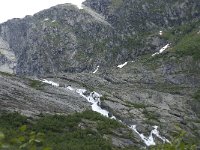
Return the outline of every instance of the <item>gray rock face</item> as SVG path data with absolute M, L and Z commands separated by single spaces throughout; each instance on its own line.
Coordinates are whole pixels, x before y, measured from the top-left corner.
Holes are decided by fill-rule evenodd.
M 85 70 L 89 70 L 94 62 L 97 61 L 94 52 L 95 43 L 105 40 L 106 38 L 110 36 L 112 30 L 110 26 L 101 20 L 91 16 L 92 12 L 90 12 L 83 10 L 79 10 L 77 7 L 67 4 L 63 5 L 59 5 L 43 11 L 36 14 L 32 17 L 28 16 L 23 19 L 14 19 L 9 21 L 5 23 L 0 26 L 0 34 L 5 41 L 9 44 L 9 46 L 14 52 L 17 59 L 16 74 L 39 75 L 47 73 L 55 73 L 63 71 L 80 72 Z
M 200 9 L 200 2 L 195 0 L 181 0 L 183 1 L 173 0 L 166 1 L 160 0 L 151 1 L 141 0 L 95 0 L 97 1 L 90 0 L 86 0 L 85 4 L 104 16 L 118 32 L 122 32 L 125 35 L 133 35 L 137 32 L 141 32 L 143 29 L 143 32 L 149 32 L 149 30 L 158 29 L 168 28 L 176 25 L 180 25 L 193 19 L 197 19 L 200 17 L 199 13 Z
M 82 10 L 80 10 L 76 7 L 68 4 L 60 5 L 51 8 L 40 12 L 32 16 L 28 16 L 23 19 L 14 19 L 0 25 L 0 35 L 4 41 L 8 42 L 10 49 L 14 52 L 16 59 L 16 74 L 33 75 L 41 75 L 51 73 L 56 74 L 59 72 L 87 72 L 93 70 L 98 65 L 105 67 L 109 67 L 126 60 L 132 60 L 141 55 L 158 51 L 158 48 L 167 43 L 166 41 L 160 38 L 158 34 L 160 30 L 168 29 L 168 28 L 186 23 L 199 18 L 200 6 L 199 1 L 190 1 L 186 0 L 182 1 L 170 1 L 166 2 L 162 0 L 152 1 L 146 2 L 138 0 L 106 0 L 108 1 L 102 0 L 93 1 L 87 0 Z
M 77 112 L 81 112 L 87 109 L 90 109 L 90 106 L 88 102 L 84 99 L 78 95 L 61 87 L 53 87 L 47 84 L 45 84 L 39 81 L 26 78 L 25 79 L 12 76 L 11 75 L 2 73 L 0 76 L 0 111 L 20 112 L 20 113 L 25 115 L 28 116 L 35 116 L 41 114 L 41 113 L 46 114 L 69 114 Z
M 19 75 L 45 76 L 60 83 L 62 87 L 52 87 L 48 85 L 39 83 L 34 80 L 21 78 L 3 73 L 0 74 L 0 110 L 17 111 L 29 116 L 36 115 L 40 113 L 62 113 L 67 114 L 82 111 L 91 107 L 89 103 L 78 95 L 65 89 L 65 84 L 88 89 L 90 92 L 94 90 L 103 95 L 101 98 L 101 106 L 128 125 L 136 125 L 139 132 L 148 135 L 152 129 L 152 125 L 158 125 L 162 134 L 170 138 L 173 133 L 176 129 L 175 125 L 179 125 L 184 130 L 188 132 L 188 137 L 195 139 L 199 139 L 200 135 L 199 112 L 200 101 L 194 101 L 194 93 L 200 89 L 200 62 L 189 56 L 185 57 L 177 57 L 177 55 L 167 51 L 158 57 L 150 57 L 153 53 L 159 51 L 164 45 L 169 44 L 167 40 L 159 34 L 159 31 L 168 31 L 168 29 L 188 23 L 200 19 L 200 1 L 194 0 L 171 1 L 157 0 L 152 1 L 140 0 L 87 0 L 82 10 L 74 6 L 67 4 L 56 6 L 38 13 L 33 16 L 28 16 L 23 19 L 13 19 L 0 25 L 0 71 L 15 73 Z M 122 148 L 133 144 L 129 139 L 121 138 L 116 138 L 112 135 L 112 141 L 114 145 Z M 121 69 L 117 68 L 117 65 L 128 61 L 128 64 Z M 98 68 L 97 72 L 93 73 L 96 68 Z
M 11 51 L 10 47 L 9 49 L 9 44 L 0 37 L 0 71 L 6 72 L 9 73 L 15 73 L 16 61 L 15 55 L 13 51 Z
M 197 108 L 199 107 L 199 103 L 194 101 L 191 95 L 192 95 L 195 90 L 199 88 L 199 84 L 200 78 L 196 78 L 196 84 L 192 84 L 192 82 L 187 82 L 193 78 L 192 76 L 188 77 L 185 73 L 182 77 L 181 83 L 178 79 L 175 83 L 171 83 L 171 80 L 166 80 L 167 74 L 163 74 L 162 69 L 152 70 L 150 69 L 139 60 L 135 62 L 129 62 L 126 66 L 121 69 L 114 67 L 111 69 L 101 73 L 95 74 L 82 73 L 78 74 L 66 74 L 60 75 L 57 77 L 70 81 L 77 81 L 82 84 L 89 89 L 94 90 L 103 95 L 101 99 L 101 107 L 109 111 L 113 115 L 127 124 L 130 125 L 136 124 L 139 132 L 144 133 L 147 137 L 152 129 L 152 125 L 157 125 L 160 129 L 161 135 L 165 135 L 166 137 L 170 138 L 172 132 L 176 132 L 176 128 L 175 124 L 179 126 L 189 134 L 188 136 L 194 139 L 200 136 L 198 132 L 200 126 L 198 122 L 199 118 L 199 112 Z M 169 74 L 176 77 L 180 76 L 181 72 L 176 72 L 173 74 Z M 113 139 L 113 141 L 115 144 L 117 139 Z M 178 65 L 185 64 L 185 62 L 183 62 Z M 183 60 L 187 62 L 187 59 Z

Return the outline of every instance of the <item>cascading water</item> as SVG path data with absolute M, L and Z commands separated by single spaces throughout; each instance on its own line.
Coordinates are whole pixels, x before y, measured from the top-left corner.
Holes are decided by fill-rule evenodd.
M 143 141 L 146 145 L 147 146 L 156 145 L 155 141 L 153 136 L 155 136 L 161 140 L 165 143 L 166 142 L 170 143 L 171 142 L 164 137 L 160 135 L 158 130 L 158 126 L 153 126 L 154 129 L 149 133 L 151 134 L 147 137 L 143 135 L 144 134 L 138 132 L 136 128 L 136 125 L 132 125 L 130 126 L 124 123 L 120 120 L 115 117 L 116 116 L 110 115 L 109 111 L 106 110 L 101 108 L 101 103 L 100 99 L 101 95 L 95 91 L 88 93 L 86 89 L 80 89 L 74 88 L 70 86 L 67 86 L 66 89 L 74 92 L 78 94 L 84 98 L 90 103 L 91 103 L 92 110 L 101 114 L 102 115 L 111 119 L 114 119 L 124 124 L 130 128 L 133 131 L 138 134 Z M 59 87 L 59 84 L 52 81 L 49 81 L 45 79 L 41 80 L 39 80 L 45 83 L 49 84 L 53 86 Z

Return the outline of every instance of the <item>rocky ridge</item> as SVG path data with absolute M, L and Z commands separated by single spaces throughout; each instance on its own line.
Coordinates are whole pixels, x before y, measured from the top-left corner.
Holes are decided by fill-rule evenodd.
M 8 43 L 11 50 L 14 52 L 17 62 L 15 70 L 17 74 L 42 75 L 50 73 L 67 72 L 86 72 L 90 71 L 99 65 L 106 67 L 108 67 L 123 61 L 136 59 L 139 56 L 155 52 L 162 46 L 168 42 L 158 34 L 160 30 L 165 31 L 171 28 L 185 24 L 199 19 L 199 2 L 186 0 L 180 1 L 173 1 L 163 2 L 162 0 L 145 2 L 137 0 L 126 1 L 118 0 L 110 0 L 106 1 L 102 0 L 94 1 L 87 0 L 84 4 L 83 9 L 79 9 L 75 6 L 68 4 L 59 5 L 40 12 L 32 16 L 28 16 L 22 19 L 13 19 L 0 25 L 0 35 L 4 41 Z
M 90 109 L 88 102 L 77 94 L 65 91 L 64 88 L 67 85 L 86 89 L 90 92 L 95 91 L 102 94 L 101 100 L 102 102 L 101 107 L 109 111 L 128 125 L 136 124 L 139 132 L 148 135 L 152 129 L 152 125 L 158 125 L 162 135 L 165 135 L 168 139 L 172 139 L 177 130 L 177 125 L 183 130 L 187 132 L 187 137 L 185 141 L 198 143 L 200 126 L 199 98 L 200 80 L 199 72 L 200 66 L 199 48 L 198 43 L 200 43 L 199 34 L 200 27 L 199 20 L 199 2 L 186 0 L 165 2 L 161 0 L 155 1 L 123 0 L 101 0 L 93 1 L 88 0 L 84 3 L 86 8 L 81 10 L 74 6 L 67 4 L 56 6 L 38 13 L 33 16 L 28 16 L 23 19 L 14 19 L 0 25 L 0 45 L 4 45 L 0 50 L 0 56 L 1 68 L 6 66 L 6 71 L 11 73 L 16 71 L 17 76 L 1 73 L 0 78 L 1 91 L 0 96 L 1 110 L 14 111 L 18 111 L 26 115 L 36 116 L 40 113 L 48 113 L 52 114 L 56 113 L 69 114 L 77 111 L 81 112 L 86 109 Z M 40 82 L 36 77 L 25 78 L 21 75 L 28 75 L 41 77 L 41 79 L 48 79 L 61 84 L 61 87 L 53 87 Z M 151 56 L 167 44 L 171 45 L 165 51 L 155 56 Z M 114 138 L 113 141 L 125 143 L 124 139 Z M 135 135 L 137 137 L 136 144 L 141 139 Z

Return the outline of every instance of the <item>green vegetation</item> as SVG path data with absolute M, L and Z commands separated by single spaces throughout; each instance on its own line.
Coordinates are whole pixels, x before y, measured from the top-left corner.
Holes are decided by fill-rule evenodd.
M 194 22 L 186 24 L 176 27 L 169 31 L 164 33 L 163 36 L 164 39 L 169 41 L 173 43 L 172 51 L 176 53 L 177 55 L 182 56 L 192 56 L 194 59 L 199 60 L 200 58 L 200 37 L 199 30 L 200 32 L 199 25 L 200 27 L 200 22 L 198 21 L 199 22 Z
M 136 103 L 125 100 L 121 100 L 127 104 L 122 104 L 128 107 L 132 107 L 138 109 L 142 108 L 143 109 L 147 107 L 148 106 L 142 103 Z M 100 99 L 101 101 L 105 101 L 105 100 L 109 101 L 116 102 L 115 100 L 110 97 L 108 97 L 110 96 L 105 94 L 101 96 Z
M 179 26 L 173 28 L 173 29 L 166 31 L 164 31 L 162 36 L 160 37 L 169 42 L 167 43 L 171 43 L 171 45 L 167 52 L 153 57 L 150 56 L 152 55 L 146 55 L 142 56 L 141 61 L 151 70 L 155 70 L 164 64 L 173 64 L 178 65 L 184 63 L 188 59 L 184 59 L 188 56 L 189 56 L 194 59 L 190 61 L 190 64 L 186 64 L 187 68 L 183 68 L 187 70 L 181 70 L 183 71 L 178 73 L 196 74 L 200 74 L 198 69 L 195 69 L 199 66 L 197 64 L 200 59 L 200 33 L 199 35 L 200 27 L 200 21 L 195 21 L 197 22 L 193 22 Z
M 200 34 L 197 34 L 197 32 L 192 32 L 192 33 L 187 35 L 183 37 L 173 49 L 178 55 L 183 56 L 191 56 L 196 60 L 200 60 Z
M 199 21 L 196 21 L 189 23 L 179 26 L 177 26 L 172 29 L 168 31 L 165 31 L 163 35 L 162 36 L 164 39 L 170 41 L 168 42 L 172 42 L 176 44 L 179 41 L 185 36 L 189 34 L 194 31 L 198 31 L 198 30 L 200 23 Z
M 130 50 L 134 48 L 137 48 L 142 46 L 142 37 L 138 36 L 136 37 L 128 37 L 124 43 L 124 46 Z
M 80 52 L 76 53 L 75 58 L 76 59 L 80 61 L 85 61 L 89 60 L 89 58 L 87 54 L 83 51 L 78 51 Z
M 0 130 L 4 133 L 0 132 L 0 149 L 10 150 L 14 150 L 19 149 L 24 150 L 28 149 L 29 150 L 36 150 L 37 147 L 39 147 L 44 150 L 51 150 L 47 147 L 45 147 L 41 145 L 44 139 L 44 134 L 35 132 L 30 130 L 27 130 L 27 126 L 22 124 L 27 124 L 27 118 L 18 114 L 19 113 L 8 114 L 4 114 L 3 112 L 0 117 Z
M 158 113 L 157 115 L 155 112 L 146 111 L 148 110 L 144 109 L 143 113 L 146 119 L 147 118 L 149 120 L 154 120 L 158 122 L 159 122 L 159 119 L 158 118 L 160 117 Z
M 114 147 L 109 139 L 103 138 L 105 134 L 106 135 L 115 135 L 115 130 L 119 128 L 125 128 L 123 125 L 116 121 L 104 117 L 97 113 L 88 110 L 82 113 L 77 113 L 72 115 L 66 116 L 55 115 L 49 116 L 40 115 L 38 119 L 34 119 L 19 115 L 18 113 L 13 113 L 9 114 L 5 113 L 1 113 L 0 118 L 0 149 L 5 150 L 69 150 L 109 150 L 118 150 L 118 148 Z M 171 144 L 168 143 L 150 147 L 151 150 L 195 150 L 196 146 L 191 141 L 191 144 L 186 144 L 184 140 L 185 136 L 185 132 L 183 132 L 173 140 Z M 128 147 L 123 150 L 139 149 L 134 147 Z
M 154 90 L 167 93 L 174 94 L 179 94 L 184 93 L 185 90 L 189 90 L 191 88 L 180 86 L 181 85 L 172 84 L 162 83 L 158 83 L 151 86 L 153 87 L 150 87 Z
M 34 150 L 38 149 L 45 150 L 50 150 L 50 148 L 54 150 L 64 150 L 68 149 L 72 150 L 76 150 L 80 149 L 85 150 L 96 150 L 100 149 L 111 150 L 113 146 L 112 147 L 111 141 L 103 138 L 104 135 L 113 133 L 113 130 L 124 126 L 118 122 L 104 117 L 94 112 L 90 111 L 86 111 L 82 113 L 77 113 L 73 115 L 67 116 L 61 116 L 57 115 L 51 116 L 45 116 L 41 115 L 39 119 L 33 119 L 22 116 L 17 113 L 9 114 L 4 113 L 0 115 L 0 145 L 1 149 L 7 149 L 11 150 L 22 149 L 24 150 L 29 149 Z
M 143 47 L 145 42 L 145 38 L 151 35 L 153 33 L 151 32 L 141 32 L 136 35 L 131 37 L 128 36 L 126 37 L 125 38 L 122 42 L 123 42 L 123 46 L 131 51 L 134 49 L 141 48 Z
M 172 142 L 173 143 L 169 143 L 157 145 L 150 148 L 150 150 L 196 150 L 197 148 L 195 144 L 188 144 L 184 142 L 184 138 L 186 137 L 186 132 L 182 131 L 181 134 L 180 134 L 175 138 L 174 139 Z
M 111 2 L 111 6 L 113 9 L 117 9 L 118 8 L 123 4 L 123 0 L 112 0 Z
M 43 90 L 43 85 L 44 85 L 41 81 L 29 79 L 29 86 L 37 90 Z
M 45 21 L 45 25 L 48 25 L 46 26 L 57 28 L 61 26 L 61 25 L 58 21 L 54 21 L 48 20 L 49 21 Z
M 198 90 L 194 93 L 193 97 L 196 101 L 200 102 L 200 89 Z
M 0 75 L 7 76 L 12 76 L 14 75 L 6 72 L 1 72 L 0 70 Z

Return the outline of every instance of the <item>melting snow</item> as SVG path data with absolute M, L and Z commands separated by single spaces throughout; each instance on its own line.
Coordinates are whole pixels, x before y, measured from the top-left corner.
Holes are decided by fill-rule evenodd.
M 170 47 L 170 44 L 165 45 L 163 48 L 162 48 L 159 50 L 160 51 L 153 54 L 151 55 L 153 56 L 163 53 L 166 49 Z
M 98 71 L 99 67 L 98 65 L 96 69 L 93 73 L 94 74 Z
M 121 69 L 122 68 L 127 65 L 128 62 L 124 62 L 126 63 L 116 66 Z
M 58 87 L 59 85 L 59 84 L 52 81 L 49 81 L 45 79 L 43 79 L 42 82 L 49 84 L 53 86 Z
M 49 19 L 50 18 L 45 18 L 44 21 L 48 21 Z

